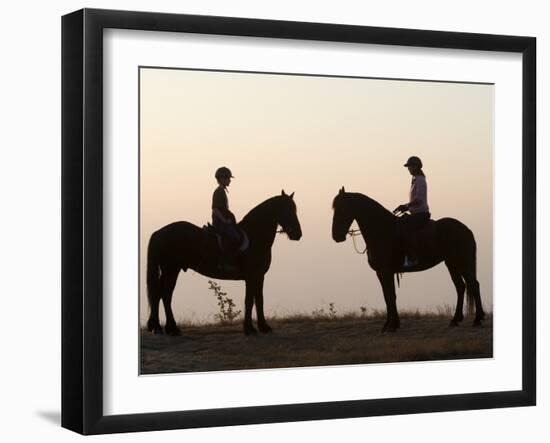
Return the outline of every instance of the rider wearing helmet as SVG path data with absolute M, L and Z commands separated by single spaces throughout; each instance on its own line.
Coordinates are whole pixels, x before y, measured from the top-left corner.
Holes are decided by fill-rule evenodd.
M 411 156 L 404 165 L 412 176 L 412 180 L 409 197 L 409 202 L 401 205 L 394 210 L 394 213 L 405 213 L 409 211 L 410 215 L 406 217 L 401 217 L 400 222 L 401 233 L 405 239 L 413 232 L 421 228 L 424 224 L 428 222 L 431 216 L 429 209 L 427 197 L 427 186 L 425 174 L 422 170 L 423 165 L 421 159 L 416 156 Z M 405 258 L 404 266 L 409 267 L 418 264 L 417 258 L 412 257 L 410 253 Z
M 212 224 L 221 234 L 229 239 L 231 243 L 231 249 L 236 246 L 240 239 L 240 235 L 236 226 L 236 220 L 234 214 L 229 210 L 227 194 L 227 188 L 231 182 L 231 179 L 234 178 L 229 168 L 225 167 L 221 167 L 216 170 L 215 177 L 218 183 L 218 187 L 214 190 L 212 201 Z

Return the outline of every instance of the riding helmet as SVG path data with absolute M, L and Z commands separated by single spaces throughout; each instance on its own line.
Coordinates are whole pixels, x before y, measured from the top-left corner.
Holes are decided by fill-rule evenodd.
M 232 174 L 230 169 L 224 166 L 222 167 L 221 167 L 216 170 L 215 177 L 216 179 L 225 178 L 234 178 L 234 176 Z
M 420 158 L 416 156 L 411 156 L 404 165 L 406 167 L 412 166 L 415 167 L 421 168 L 423 167 L 422 162 Z

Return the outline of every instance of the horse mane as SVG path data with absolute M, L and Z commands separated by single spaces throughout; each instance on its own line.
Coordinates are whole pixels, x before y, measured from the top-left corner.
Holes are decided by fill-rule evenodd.
M 382 205 L 380 203 L 364 194 L 360 193 L 348 192 L 344 192 L 343 194 L 339 194 L 335 197 L 333 201 L 332 208 L 334 209 L 336 204 L 339 199 L 343 198 L 347 198 L 360 203 L 365 204 L 371 209 L 381 213 L 386 213 L 390 215 L 394 215 Z
M 279 202 L 282 195 L 279 195 L 272 197 L 259 204 L 250 210 L 242 219 L 239 223 L 246 223 L 253 218 L 262 217 L 264 214 L 272 211 L 274 206 Z
M 395 220 L 396 216 L 377 201 L 361 193 L 346 192 L 342 194 L 339 194 L 334 198 L 332 208 L 333 206 L 333 210 L 340 200 L 345 198 L 352 203 L 355 207 L 359 207 L 364 210 L 374 215 L 381 220 Z
M 377 213 L 383 216 L 390 216 L 395 219 L 395 215 L 387 209 L 381 204 L 375 200 L 363 194 L 359 193 L 352 193 L 354 198 L 367 206 L 368 206 L 369 210 L 375 211 Z

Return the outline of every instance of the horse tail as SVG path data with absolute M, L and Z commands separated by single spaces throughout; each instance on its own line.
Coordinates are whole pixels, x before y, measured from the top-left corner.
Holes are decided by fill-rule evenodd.
M 147 251 L 147 275 L 146 279 L 147 289 L 147 294 L 150 308 L 159 298 L 160 264 L 158 250 L 159 247 L 157 233 L 153 233 L 149 241 Z
M 476 303 L 476 299 L 480 297 L 480 293 L 479 284 L 477 278 L 477 245 L 472 232 L 468 230 L 471 238 L 469 244 L 469 249 L 467 256 L 470 259 L 467 268 L 464 278 L 466 284 L 467 304 L 467 312 L 469 315 L 473 315 Z

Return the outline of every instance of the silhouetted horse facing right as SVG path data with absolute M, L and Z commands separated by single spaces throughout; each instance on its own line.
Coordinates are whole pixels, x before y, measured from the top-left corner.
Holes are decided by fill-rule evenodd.
M 147 289 L 150 313 L 147 325 L 148 329 L 156 334 L 162 332 L 159 320 L 159 305 L 162 298 L 166 315 L 166 334 L 176 335 L 180 333 L 175 321 L 171 306 L 172 295 L 180 270 L 192 269 L 203 275 L 218 279 L 237 280 L 245 280 L 246 284 L 244 330 L 245 334 L 252 334 L 257 332 L 252 323 L 251 313 L 253 305 L 256 305 L 258 327 L 263 334 L 272 331 L 265 319 L 263 309 L 263 291 L 264 275 L 269 269 L 271 262 L 271 250 L 279 224 L 291 240 L 299 240 L 302 234 L 293 197 L 294 193 L 287 195 L 283 190 L 281 195 L 269 199 L 252 209 L 237 226 L 248 235 L 249 247 L 234 259 L 232 270 L 220 268 L 220 250 L 216 236 L 193 224 L 183 221 L 167 225 L 152 234 L 149 241 L 147 257 Z
M 464 291 L 467 290 L 469 312 L 473 313 L 474 303 L 476 313 L 473 325 L 479 326 L 484 316 L 476 273 L 476 243 L 472 232 L 463 224 L 454 218 L 444 218 L 430 222 L 430 226 L 415 235 L 422 237 L 417 252 L 419 264 L 413 268 L 403 269 L 403 252 L 400 237 L 397 232 L 399 219 L 374 200 L 362 194 L 345 192 L 343 186 L 333 201 L 333 213 L 332 236 L 337 243 L 345 240 L 352 222 L 356 220 L 368 248 L 368 262 L 371 268 L 375 270 L 382 287 L 387 309 L 387 319 L 381 331 L 395 331 L 400 325 L 396 304 L 396 296 L 394 278 L 395 273 L 423 271 L 444 261 L 457 291 L 457 304 L 455 313 L 450 325 L 456 327 L 463 318 Z

